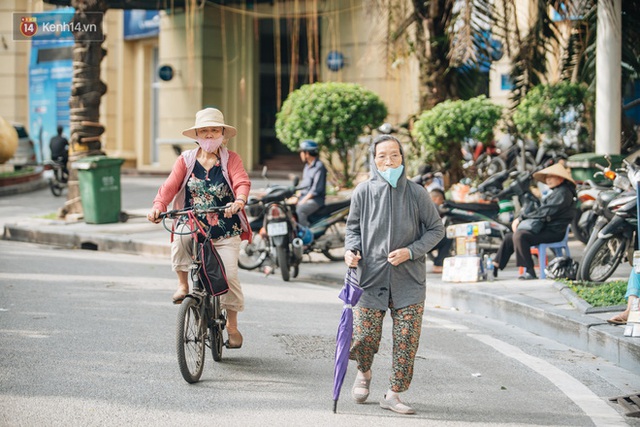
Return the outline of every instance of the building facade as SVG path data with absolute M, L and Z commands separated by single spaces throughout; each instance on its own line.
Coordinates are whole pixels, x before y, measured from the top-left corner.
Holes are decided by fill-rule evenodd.
M 276 140 L 274 127 L 277 111 L 289 92 L 307 83 L 337 81 L 358 83 L 378 94 L 387 105 L 390 114 L 387 120 L 393 123 L 403 122 L 418 109 L 416 64 L 411 59 L 389 66 L 384 19 L 365 11 L 361 0 L 326 1 L 312 11 L 304 8 L 309 2 L 258 4 L 253 9 L 209 4 L 193 9 L 164 10 L 146 15 L 146 21 L 131 17 L 140 11 L 107 10 L 104 18 L 105 46 L 107 53 L 102 62 L 101 78 L 109 88 L 101 100 L 101 121 L 106 129 L 102 139 L 103 150 L 109 155 L 126 159 L 125 166 L 148 172 L 165 172 L 170 169 L 179 151 L 192 146 L 192 142 L 181 135 L 181 130 L 193 125 L 195 112 L 206 106 L 218 107 L 225 115 L 226 121 L 238 128 L 238 136 L 230 141 L 230 148 L 240 153 L 248 169 L 256 169 L 267 160 L 292 153 Z M 0 115 L 11 121 L 33 124 L 36 108 L 29 104 L 29 61 L 33 50 L 28 42 L 13 41 L 8 30 L 2 34 L 6 46 L 0 56 L 9 66 L 0 76 L 2 85 Z M 1 28 L 11 28 L 13 12 L 68 11 L 38 1 L 28 2 L 2 0 L 0 11 Z M 157 22 L 157 31 L 131 33 L 131 21 L 150 27 L 150 20 Z M 29 125 L 31 133 L 38 132 L 42 141 L 48 141 L 56 127 L 50 124 L 38 130 Z M 42 159 L 47 159 L 47 148 L 43 147 Z

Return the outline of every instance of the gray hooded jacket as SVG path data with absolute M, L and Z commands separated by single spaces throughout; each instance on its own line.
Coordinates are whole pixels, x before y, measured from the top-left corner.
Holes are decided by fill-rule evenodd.
M 436 207 L 425 188 L 407 179 L 403 171 L 395 189 L 379 173 L 373 160 L 373 154 L 376 144 L 383 141 L 375 140 L 370 149 L 371 178 L 357 186 L 352 196 L 350 211 L 347 221 L 345 248 L 349 250 L 359 250 L 362 256 L 358 266 L 359 284 L 365 290 L 357 306 L 384 310 L 388 309 L 390 299 L 396 309 L 424 302 L 426 295 L 426 254 L 444 237 L 444 229 Z M 391 264 L 386 260 L 390 252 L 407 247 L 412 251 L 413 258 L 397 266 Z

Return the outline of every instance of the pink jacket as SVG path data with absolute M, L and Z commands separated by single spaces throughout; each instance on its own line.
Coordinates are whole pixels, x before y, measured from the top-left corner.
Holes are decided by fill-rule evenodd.
M 186 184 L 194 168 L 199 147 L 185 152 L 177 159 L 169 176 L 162 185 L 153 201 L 153 208 L 165 212 L 172 201 L 172 209 L 182 209 L 184 205 Z M 249 194 L 251 183 L 239 155 L 222 146 L 219 151 L 223 175 L 230 187 L 235 198 L 239 195 L 245 195 L 245 201 Z M 242 229 L 241 239 L 251 241 L 252 234 L 246 214 L 243 208 L 239 213 Z

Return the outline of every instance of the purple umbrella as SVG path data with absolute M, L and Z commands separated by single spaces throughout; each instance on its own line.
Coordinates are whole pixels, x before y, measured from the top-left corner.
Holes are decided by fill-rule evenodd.
M 359 286 L 355 268 L 349 268 L 346 276 L 344 285 L 338 297 L 344 302 L 343 309 L 337 333 L 336 342 L 333 399 L 334 401 L 333 412 L 336 413 L 338 399 L 347 369 L 353 330 L 353 316 L 352 307 L 356 305 L 364 291 Z

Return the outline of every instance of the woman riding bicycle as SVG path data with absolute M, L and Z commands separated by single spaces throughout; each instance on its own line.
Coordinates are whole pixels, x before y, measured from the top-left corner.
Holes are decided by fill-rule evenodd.
M 169 176 L 160 188 L 153 202 L 153 207 L 148 216 L 149 221 L 160 223 L 160 213 L 167 210 L 168 204 L 173 203 L 173 210 L 188 207 L 204 209 L 216 206 L 227 206 L 223 216 L 213 213 L 199 218 L 201 223 L 211 228 L 211 235 L 225 267 L 229 288 L 229 292 L 221 296 L 221 307 L 227 311 L 228 348 L 238 348 L 242 346 L 243 338 L 238 329 L 237 313 L 244 310 L 244 297 L 238 278 L 238 258 L 240 241 L 251 239 L 251 231 L 244 209 L 251 185 L 248 175 L 238 154 L 227 149 L 225 142 L 237 134 L 236 128 L 225 124 L 223 115 L 218 109 L 206 108 L 196 113 L 195 125 L 183 131 L 183 135 L 195 140 L 199 147 L 184 152 L 177 159 Z M 173 297 L 174 304 L 180 304 L 189 292 L 188 272 L 191 265 L 192 237 L 188 232 L 188 224 L 179 221 L 174 225 L 177 233 L 171 242 L 172 269 L 177 273 L 179 283 L 178 288 Z

